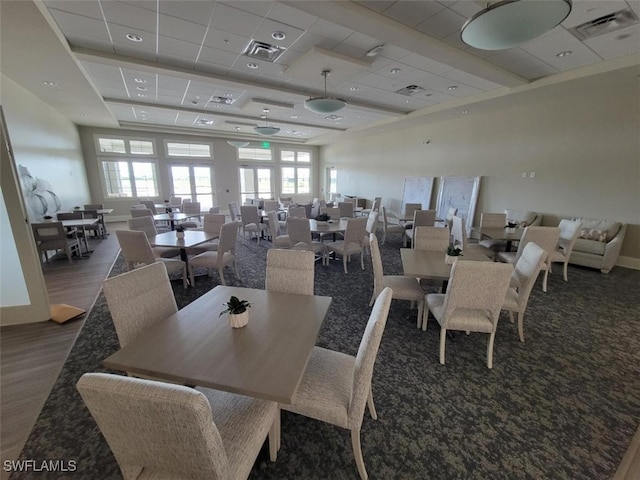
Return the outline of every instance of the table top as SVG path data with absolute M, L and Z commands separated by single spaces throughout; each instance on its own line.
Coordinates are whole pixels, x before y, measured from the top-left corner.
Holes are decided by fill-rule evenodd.
M 157 221 L 168 221 L 185 220 L 189 217 L 186 214 L 182 213 L 173 213 L 170 215 L 166 213 L 162 214 L 159 214 L 153 215 L 154 220 Z
M 217 286 L 170 317 L 154 325 L 127 346 L 104 360 L 104 365 L 108 368 L 166 379 L 189 385 L 202 386 L 284 403 L 290 403 L 301 379 L 310 355 L 331 302 L 331 297 L 291 294 L 228 286 Z M 218 316 L 232 294 L 252 303 L 247 326 L 237 329 L 229 327 L 227 315 Z
M 110 214 L 112 213 L 114 209 L 112 208 L 105 208 L 101 209 L 97 209 L 96 211 L 98 215 Z M 92 211 L 94 210 L 81 208 L 79 209 L 73 209 L 73 212 L 81 212 Z
M 78 227 L 91 226 L 99 222 L 99 218 L 88 218 L 84 219 L 79 219 L 61 220 L 63 227 Z
M 481 228 L 479 227 L 473 227 L 472 231 L 481 235 L 481 236 L 496 240 L 504 240 L 513 241 L 520 240 L 524 232 L 524 228 L 516 228 L 486 227 Z
M 404 275 L 419 278 L 427 278 L 439 280 L 446 280 L 450 278 L 451 266 L 445 263 L 445 251 L 418 250 L 420 249 L 400 248 Z M 480 261 L 493 261 L 488 257 L 479 252 L 464 252 L 460 258 L 463 260 Z
M 201 231 L 199 230 L 184 230 L 184 238 L 178 239 L 175 231 L 165 232 L 149 237 L 149 243 L 153 246 L 188 248 L 215 239 L 219 237 L 219 233 Z
M 313 219 L 309 219 L 310 225 L 310 229 L 312 233 L 331 233 L 344 232 L 346 229 L 348 219 L 344 218 L 339 219 L 341 220 L 336 220 L 330 221 L 326 224 L 318 225 L 317 220 Z
M 181 204 L 177 204 L 173 205 L 162 203 L 157 203 L 153 205 L 157 208 L 156 209 L 175 208 L 181 208 L 182 205 Z

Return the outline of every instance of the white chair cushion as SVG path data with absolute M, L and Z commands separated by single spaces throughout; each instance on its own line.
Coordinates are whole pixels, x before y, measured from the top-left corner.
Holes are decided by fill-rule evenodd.
M 574 251 L 579 252 L 589 253 L 599 255 L 604 255 L 606 244 L 607 243 L 594 240 L 589 240 L 578 238 L 574 246 Z
M 518 294 L 515 288 L 510 287 L 507 291 L 504 302 L 502 308 L 512 311 L 519 311 L 518 302 Z
M 384 275 L 382 288 L 388 287 L 392 289 L 394 299 L 414 301 L 421 301 L 424 296 L 424 292 L 417 280 L 412 277 L 397 275 Z

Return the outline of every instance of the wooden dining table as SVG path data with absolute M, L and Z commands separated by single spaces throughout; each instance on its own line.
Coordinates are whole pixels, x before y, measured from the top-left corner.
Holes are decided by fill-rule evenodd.
M 290 404 L 300 382 L 331 302 L 331 297 L 273 292 L 264 290 L 226 286 L 217 286 L 171 316 L 151 326 L 133 341 L 103 361 L 107 368 L 163 379 L 188 385 L 205 387 Z M 230 326 L 226 314 L 218 316 L 232 295 L 251 303 L 248 325 L 235 329 Z
M 77 219 L 61 220 L 63 227 L 68 229 L 73 228 L 78 228 L 82 230 L 83 242 L 85 246 L 85 251 L 88 255 L 93 252 L 89 250 L 88 244 L 86 227 L 91 227 L 96 225 L 101 220 L 98 218 L 79 218 Z
M 337 233 L 344 233 L 347 226 L 348 218 L 339 218 L 341 219 L 331 220 L 325 223 L 321 222 L 319 225 L 317 220 L 313 219 L 309 219 L 310 225 L 310 230 L 312 234 L 319 234 L 324 235 L 329 234 L 333 234 L 333 239 L 335 242 Z
M 524 228 L 491 227 L 473 227 L 472 232 L 480 235 L 480 239 L 485 238 L 497 240 L 503 240 L 507 242 L 505 248 L 507 252 L 511 250 L 513 241 L 519 241 L 524 233 Z
M 171 231 L 160 233 L 154 236 L 148 237 L 149 242 L 151 246 L 178 248 L 180 249 L 181 259 L 188 264 L 188 260 L 187 249 L 212 240 L 219 237 L 219 232 L 208 232 L 200 230 L 185 230 L 183 238 L 177 238 L 177 232 Z
M 154 221 L 157 222 L 169 222 L 171 230 L 175 230 L 175 222 L 183 221 L 190 217 L 183 213 L 174 213 L 168 214 L 167 212 L 162 214 L 157 214 L 153 215 Z
M 445 263 L 445 251 L 440 251 L 424 250 L 408 248 L 402 248 L 400 249 L 404 275 L 417 278 L 434 279 L 446 282 L 450 279 L 452 265 Z M 489 257 L 477 252 L 464 252 L 459 258 L 460 260 L 481 261 L 493 261 Z

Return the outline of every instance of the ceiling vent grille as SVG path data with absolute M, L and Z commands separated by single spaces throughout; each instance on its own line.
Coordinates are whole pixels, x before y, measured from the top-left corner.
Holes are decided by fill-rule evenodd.
M 580 40 L 584 40 L 592 38 L 619 30 L 640 22 L 637 16 L 631 9 L 625 9 L 603 16 L 591 21 L 581 24 L 569 29 L 570 33 Z
M 271 62 L 275 62 L 282 54 L 286 49 L 282 47 L 254 40 L 251 40 L 245 49 L 242 54 L 249 57 L 260 60 Z
M 407 96 L 413 96 L 420 93 L 425 91 L 426 90 L 422 87 L 415 85 L 410 85 L 396 91 L 395 93 L 396 93 Z
M 222 105 L 230 105 L 234 102 L 234 98 L 226 97 L 215 96 L 210 99 L 209 103 L 217 104 Z
M 239 121 L 227 120 L 223 123 L 230 125 L 243 126 L 253 127 L 257 125 L 256 124 L 255 122 L 251 123 Z

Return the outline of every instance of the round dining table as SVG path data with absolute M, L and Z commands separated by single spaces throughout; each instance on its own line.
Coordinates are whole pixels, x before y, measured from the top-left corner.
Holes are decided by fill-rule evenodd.
M 314 219 L 309 219 L 310 225 L 310 230 L 312 234 L 318 234 L 322 236 L 329 234 L 333 234 L 333 240 L 336 241 L 336 233 L 344 233 L 346 229 L 348 218 L 339 218 L 341 219 L 330 220 L 327 222 L 319 222 Z

